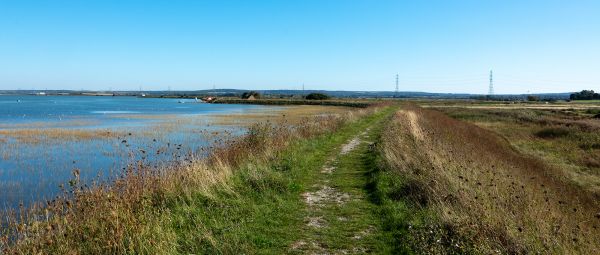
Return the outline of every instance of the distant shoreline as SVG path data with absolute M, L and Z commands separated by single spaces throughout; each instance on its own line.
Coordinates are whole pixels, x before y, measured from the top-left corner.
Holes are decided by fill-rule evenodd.
M 326 94 L 334 98 L 368 99 L 381 98 L 379 99 L 404 98 L 443 99 L 477 99 L 490 97 L 486 94 L 466 93 L 442 93 L 428 92 L 406 91 L 351 91 L 329 90 L 253 90 L 263 95 L 264 98 L 299 99 L 311 93 L 319 93 Z M 142 90 L 134 91 L 102 91 L 80 90 L 0 90 L 0 94 L 7 95 L 35 95 L 40 93 L 45 95 L 98 96 L 134 96 L 152 98 L 198 98 L 211 96 L 212 97 L 238 97 L 251 90 L 237 89 L 213 89 L 208 90 L 171 91 L 167 90 L 146 91 Z M 535 96 L 542 100 L 550 99 L 557 100 L 567 100 L 573 92 L 561 92 L 559 93 L 542 93 L 520 94 L 496 94 L 491 97 L 497 100 L 526 100 L 528 96 Z

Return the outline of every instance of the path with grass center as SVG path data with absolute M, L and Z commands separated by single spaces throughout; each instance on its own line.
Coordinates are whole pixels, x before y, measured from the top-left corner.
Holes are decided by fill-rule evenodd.
M 370 173 L 374 167 L 374 158 L 373 146 L 381 125 L 380 121 L 373 124 L 330 152 L 325 164 L 312 175 L 305 191 L 300 195 L 305 207 L 302 213 L 303 221 L 301 238 L 292 243 L 289 252 L 297 254 L 353 254 L 376 253 L 385 246 L 380 235 L 380 222 L 375 215 L 375 205 L 369 201 L 369 194 L 367 188 Z

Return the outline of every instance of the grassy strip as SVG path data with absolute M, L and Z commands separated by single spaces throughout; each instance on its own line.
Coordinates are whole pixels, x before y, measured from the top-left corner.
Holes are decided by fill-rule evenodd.
M 377 206 L 369 200 L 369 191 L 368 186 L 369 174 L 374 165 L 373 139 L 377 139 L 384 123 L 387 118 L 380 118 L 370 123 L 368 130 L 357 130 L 363 132 L 353 132 L 353 136 L 347 137 L 342 148 L 336 148 L 330 152 L 327 162 L 319 168 L 307 173 L 305 180 L 305 189 L 304 197 L 319 197 L 320 199 L 304 208 L 302 218 L 305 219 L 304 225 L 301 229 L 302 235 L 294 244 L 291 253 L 306 254 L 332 254 L 389 253 L 390 249 L 381 230 L 382 226 L 377 214 L 375 213 Z M 390 116 L 393 109 L 388 109 L 384 116 Z M 351 144 L 357 144 L 353 149 L 348 149 Z M 344 154 L 340 154 L 340 150 L 345 150 Z
M 224 98 L 220 98 L 211 103 L 228 104 L 246 104 L 269 105 L 314 105 L 337 106 L 355 107 L 362 108 L 366 108 L 378 102 L 371 100 L 368 101 L 366 100 L 307 100 L 283 99 L 262 99 L 250 100 L 238 99 Z
M 301 237 L 301 232 L 297 231 L 303 225 L 302 209 L 304 205 L 299 198 L 300 194 L 315 177 L 314 173 L 319 171 L 327 158 L 335 148 L 369 124 L 382 117 L 385 111 L 362 119 L 334 133 L 292 144 L 289 149 L 281 152 L 272 163 L 264 162 L 252 162 L 245 165 L 234 176 L 232 190 L 228 192 L 218 192 L 211 197 L 198 193 L 185 200 L 173 202 L 169 208 L 172 213 L 165 222 L 173 222 L 165 228 L 174 228 L 179 246 L 176 252 L 183 253 L 262 253 L 280 254 L 287 251 L 293 241 Z
M 347 126 L 336 132 L 313 139 L 295 142 L 286 150 L 277 155 L 275 160 L 269 162 L 259 161 L 245 163 L 233 177 L 232 191 L 215 192 L 210 197 L 201 193 L 193 194 L 188 200 L 171 202 L 168 210 L 172 212 L 170 221 L 166 220 L 162 222 L 173 222 L 165 228 L 173 228 L 177 234 L 178 253 L 223 253 L 227 254 L 243 252 L 248 253 L 270 253 L 277 254 L 286 252 L 293 241 L 300 238 L 302 222 L 301 212 L 304 205 L 299 198 L 301 192 L 307 189 L 306 185 L 313 177 L 313 173 L 318 172 L 332 149 L 344 142 L 350 135 L 354 134 L 376 119 L 381 118 L 382 112 L 360 120 Z

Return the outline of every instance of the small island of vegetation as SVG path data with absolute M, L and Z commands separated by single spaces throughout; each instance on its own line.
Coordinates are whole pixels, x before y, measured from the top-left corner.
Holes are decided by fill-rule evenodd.
M 327 100 L 331 98 L 329 95 L 321 93 L 318 93 L 314 92 L 316 93 L 311 93 L 305 96 L 305 99 L 310 100 Z

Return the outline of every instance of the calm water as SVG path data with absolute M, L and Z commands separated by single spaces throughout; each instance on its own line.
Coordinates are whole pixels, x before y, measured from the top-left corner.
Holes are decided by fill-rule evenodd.
M 221 126 L 211 120 L 210 115 L 218 115 L 271 110 L 276 108 L 252 105 L 232 105 L 196 103 L 192 100 L 162 99 L 126 97 L 27 96 L 0 96 L 0 133 L 0 154 L 0 207 L 13 208 L 22 203 L 26 205 L 34 202 L 52 198 L 60 192 L 59 185 L 71 180 L 73 169 L 80 169 L 82 180 L 88 181 L 99 178 L 103 180 L 116 176 L 129 164 L 141 161 L 154 166 L 174 161 L 191 154 L 197 154 L 200 149 L 218 136 L 205 134 L 209 132 L 230 133 L 235 136 L 243 132 L 243 128 L 229 125 Z M 110 132 L 110 135 L 86 136 L 87 131 Z M 17 132 L 24 130 L 32 131 L 32 134 Z

